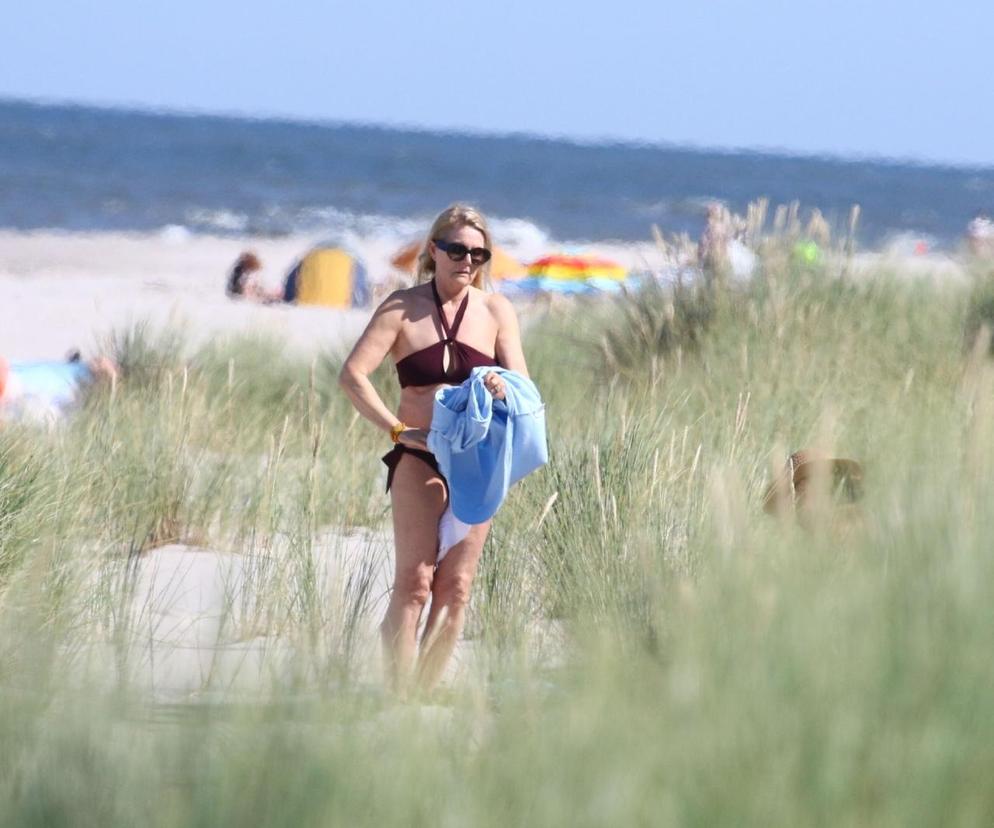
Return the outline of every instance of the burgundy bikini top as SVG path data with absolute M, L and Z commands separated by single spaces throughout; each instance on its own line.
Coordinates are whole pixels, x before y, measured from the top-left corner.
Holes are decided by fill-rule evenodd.
M 455 339 L 469 300 L 468 292 L 457 311 L 451 329 L 446 319 L 434 280 L 431 280 L 431 287 L 444 335 L 443 339 L 428 347 L 410 354 L 397 362 L 396 367 L 401 387 L 445 384 L 458 384 L 468 379 L 473 368 L 495 365 L 497 359 Z M 443 364 L 446 348 L 449 354 L 448 370 L 443 369 Z

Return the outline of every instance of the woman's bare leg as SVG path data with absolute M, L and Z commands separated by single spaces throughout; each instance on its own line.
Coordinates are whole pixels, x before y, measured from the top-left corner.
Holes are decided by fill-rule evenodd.
M 395 576 L 390 601 L 380 629 L 389 684 L 396 693 L 405 694 L 412 674 L 417 643 L 417 628 L 422 610 L 431 593 L 438 541 L 438 523 L 446 503 L 445 488 L 441 478 L 425 462 L 406 453 L 396 466 L 391 488 L 395 549 Z
M 432 602 L 422 641 L 422 647 L 417 668 L 417 679 L 420 690 L 431 691 L 439 682 L 464 626 L 466 608 L 482 551 L 490 526 L 489 522 L 471 527 L 468 536 L 449 551 L 436 570 L 431 590 Z

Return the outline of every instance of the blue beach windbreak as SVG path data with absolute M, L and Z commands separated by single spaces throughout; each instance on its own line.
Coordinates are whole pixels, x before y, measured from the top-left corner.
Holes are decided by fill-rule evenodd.
M 534 382 L 518 373 L 494 366 L 474 368 L 469 378 L 460 385 L 441 388 L 436 392 L 431 427 L 427 443 L 448 483 L 452 512 L 459 520 L 469 524 L 483 523 L 495 514 L 512 484 L 548 462 L 544 405 Z M 505 400 L 495 400 L 484 385 L 483 378 L 492 371 L 501 375 L 506 385 Z

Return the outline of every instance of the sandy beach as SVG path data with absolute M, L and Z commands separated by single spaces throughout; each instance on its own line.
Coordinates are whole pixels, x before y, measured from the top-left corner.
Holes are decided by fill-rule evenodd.
M 290 347 L 309 353 L 350 347 L 368 319 L 370 308 L 341 311 L 281 305 L 263 306 L 227 299 L 223 289 L 226 275 L 240 252 L 253 249 L 263 261 L 262 281 L 270 288 L 279 288 L 288 269 L 319 240 L 305 235 L 281 237 L 222 237 L 191 234 L 179 227 L 156 233 L 120 233 L 0 232 L 0 354 L 12 360 L 59 359 L 71 348 L 82 348 L 86 354 L 100 349 L 101 338 L 145 320 L 155 326 L 171 324 L 183 329 L 193 344 L 218 336 L 247 333 L 278 337 Z M 962 267 L 947 255 L 910 256 L 895 252 L 866 252 L 856 257 L 854 273 L 864 272 L 888 262 L 903 274 L 955 281 L 963 279 Z M 365 237 L 354 245 L 365 262 L 372 284 L 383 286 L 398 276 L 389 263 L 399 244 L 395 237 Z M 632 269 L 657 271 L 667 266 L 659 250 L 650 242 L 634 244 L 601 244 L 591 247 Z M 524 261 L 542 252 L 511 247 L 510 252 Z
M 288 346 L 308 352 L 348 348 L 369 318 L 370 308 L 343 311 L 281 305 L 263 306 L 229 299 L 224 292 L 225 277 L 240 252 L 253 249 L 263 261 L 262 281 L 270 288 L 279 288 L 288 269 L 319 240 L 302 235 L 275 238 L 253 237 L 231 238 L 190 234 L 179 227 L 156 233 L 118 233 L 0 232 L 0 353 L 12 360 L 59 359 L 71 348 L 98 349 L 100 338 L 144 320 L 156 325 L 179 325 L 194 343 L 225 334 L 255 333 L 283 338 Z M 395 237 L 365 237 L 353 245 L 365 262 L 371 283 L 381 286 L 397 276 L 389 261 L 399 244 Z M 631 267 L 661 266 L 661 256 L 653 244 L 603 245 L 596 248 Z M 511 251 L 523 259 L 537 253 L 524 249 Z
M 275 287 L 295 260 L 310 247 L 312 239 L 297 237 L 274 239 L 230 239 L 179 234 L 77 234 L 4 232 L 0 234 L 0 352 L 10 359 L 57 359 L 73 346 L 91 352 L 107 334 L 146 320 L 159 327 L 169 323 L 181 326 L 195 343 L 217 335 L 248 332 L 283 337 L 289 346 L 313 351 L 344 346 L 353 340 L 368 318 L 368 310 L 335 312 L 325 309 L 284 306 L 260 306 L 228 299 L 224 293 L 224 277 L 241 251 L 255 249 L 265 264 L 263 279 Z

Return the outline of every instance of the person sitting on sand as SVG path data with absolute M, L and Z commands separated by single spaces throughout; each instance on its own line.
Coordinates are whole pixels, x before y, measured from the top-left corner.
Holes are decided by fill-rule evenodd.
M 482 291 L 493 247 L 485 218 L 472 207 L 453 205 L 435 219 L 418 260 L 416 285 L 395 291 L 379 306 L 342 368 L 339 383 L 361 415 L 391 436 L 396 446 L 384 459 L 388 467 L 387 488 L 391 495 L 396 554 L 393 590 L 381 629 L 390 683 L 403 694 L 413 676 L 423 690 L 431 690 L 440 679 L 462 630 L 466 605 L 491 520 L 467 527 L 469 532 L 439 560 L 441 520 L 447 509 L 448 485 L 433 454 L 427 450 L 436 392 L 444 386 L 465 382 L 476 367 L 498 366 L 528 378 L 515 310 L 506 297 Z M 369 378 L 388 354 L 394 358 L 402 391 L 396 415 L 387 408 Z M 483 373 L 483 384 L 494 400 L 504 400 L 508 386 L 498 370 Z M 421 613 L 430 596 L 431 608 L 418 655 L 417 630 Z
M 255 276 L 261 269 L 262 265 L 260 259 L 252 252 L 245 252 L 239 256 L 229 275 L 226 286 L 226 293 L 230 298 L 241 299 L 267 304 L 283 301 L 283 291 L 268 292 Z

